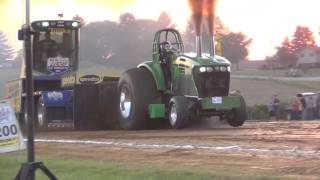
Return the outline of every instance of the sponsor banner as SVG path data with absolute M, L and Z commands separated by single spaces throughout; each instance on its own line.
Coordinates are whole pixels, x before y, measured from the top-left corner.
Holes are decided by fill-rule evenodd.
M 65 57 L 50 57 L 49 59 L 48 57 L 47 64 L 47 69 L 48 71 L 56 74 L 60 74 L 68 71 L 70 65 L 70 61 L 69 58 Z
M 72 91 L 70 90 L 65 90 L 61 91 L 44 91 L 42 92 L 42 96 L 44 101 L 44 105 L 47 107 L 64 107 L 68 106 L 69 107 L 73 105 L 72 98 Z
M 26 148 L 25 144 L 20 127 L 15 116 L 15 114 L 9 102 L 10 101 L 0 101 L 0 153 L 10 152 L 15 151 L 22 150 Z
M 98 83 L 103 79 L 99 76 L 97 75 L 83 75 L 85 76 L 81 76 L 79 79 L 79 82 L 82 84 L 94 84 Z

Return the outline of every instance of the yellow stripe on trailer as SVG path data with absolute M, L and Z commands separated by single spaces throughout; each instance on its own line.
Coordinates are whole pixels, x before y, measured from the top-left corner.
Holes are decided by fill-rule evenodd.
M 50 32 L 57 33 L 70 33 L 72 32 L 68 29 L 62 28 L 50 28 L 50 30 L 49 28 Z
M 79 72 L 77 73 L 63 77 L 61 82 L 62 87 L 71 87 L 75 85 L 76 84 L 99 84 L 106 81 L 114 81 L 119 79 L 121 74 L 119 73 L 121 72 L 117 72 L 99 73 L 79 73 Z

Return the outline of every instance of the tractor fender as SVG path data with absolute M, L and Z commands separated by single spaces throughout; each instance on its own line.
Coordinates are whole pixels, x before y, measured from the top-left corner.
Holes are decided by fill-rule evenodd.
M 162 91 L 166 90 L 164 75 L 160 64 L 158 63 L 154 63 L 150 61 L 148 61 L 143 63 L 142 63 L 138 65 L 138 68 L 145 68 L 149 70 L 152 74 L 153 77 L 156 84 L 157 90 Z

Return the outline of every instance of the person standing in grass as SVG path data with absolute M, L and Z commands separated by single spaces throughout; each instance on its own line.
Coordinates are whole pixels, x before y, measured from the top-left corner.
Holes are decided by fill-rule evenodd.
M 298 99 L 299 97 L 300 103 L 300 107 L 299 108 L 301 112 L 301 118 L 302 120 L 306 119 L 306 101 L 302 94 L 297 94 Z
M 297 94 L 295 97 L 294 95 L 291 105 L 291 120 L 297 120 L 301 119 L 301 103 L 299 98 Z
M 279 109 L 280 105 L 280 100 L 278 96 L 279 95 L 274 95 L 273 100 L 273 105 L 275 120 L 279 120 L 280 118 L 280 107 Z
M 273 98 L 268 102 L 267 106 L 269 114 L 270 119 L 271 121 L 274 117 L 275 116 L 273 102 Z
M 316 117 L 314 118 L 319 119 L 320 117 L 320 93 L 317 94 L 316 103 L 315 115 Z

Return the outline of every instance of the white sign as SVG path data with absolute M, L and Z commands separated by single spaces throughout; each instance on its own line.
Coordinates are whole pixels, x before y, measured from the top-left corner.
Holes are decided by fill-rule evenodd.
M 222 97 L 212 97 L 212 103 L 215 104 L 221 104 L 222 102 Z
M 48 95 L 48 99 L 55 101 L 58 101 L 63 99 L 63 94 L 64 93 L 60 92 L 52 91 L 54 92 L 49 92 Z
M 15 151 L 22 150 L 26 148 L 22 133 L 14 113 L 13 109 L 10 104 L 9 101 L 0 101 L 0 153 L 10 152 Z
M 47 64 L 47 69 L 49 72 L 56 73 L 62 73 L 66 72 L 69 68 L 70 64 L 69 62 L 70 62 L 69 58 L 65 57 L 50 57 L 49 59 L 48 57 Z

